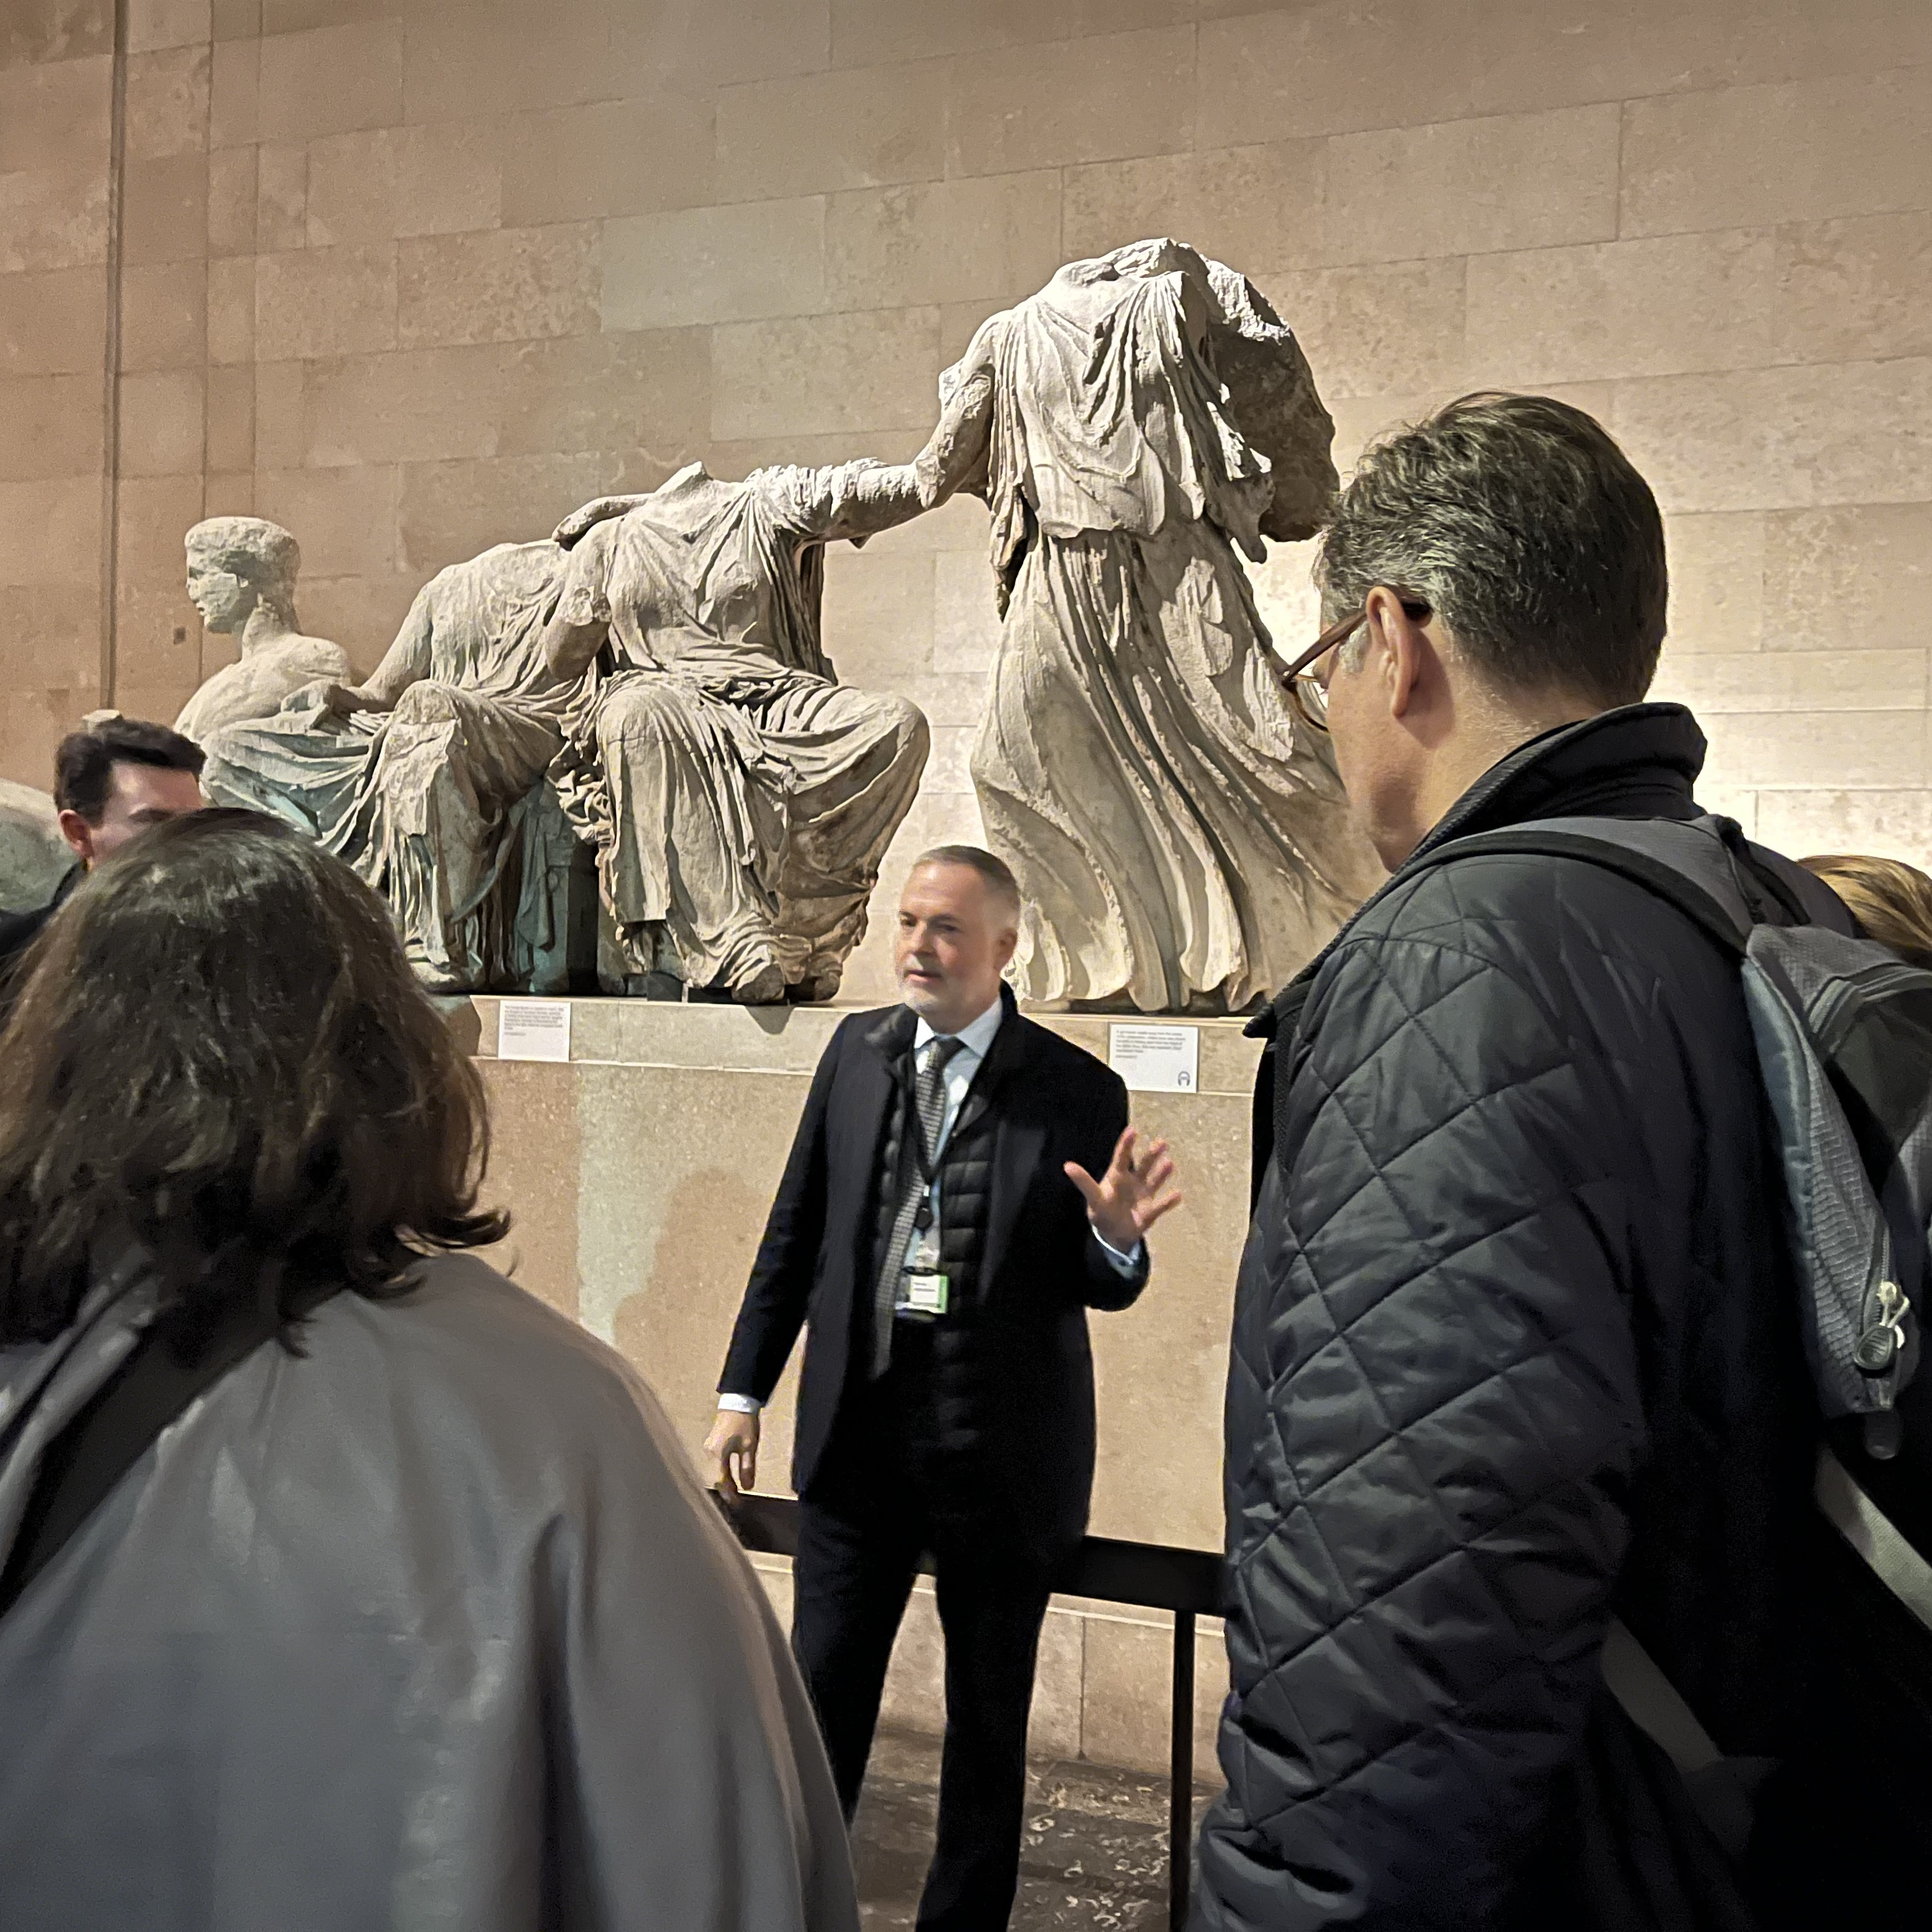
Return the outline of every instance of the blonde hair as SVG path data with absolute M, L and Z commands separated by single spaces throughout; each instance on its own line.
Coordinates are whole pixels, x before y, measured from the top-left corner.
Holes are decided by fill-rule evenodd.
M 1805 858 L 1801 864 L 1832 887 L 1850 908 L 1867 936 L 1914 965 L 1932 970 L 1932 876 L 1900 860 L 1856 854 L 1832 854 Z

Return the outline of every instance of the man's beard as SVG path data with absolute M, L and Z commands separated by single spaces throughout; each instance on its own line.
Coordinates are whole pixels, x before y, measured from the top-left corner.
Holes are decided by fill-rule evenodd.
M 898 980 L 902 1003 L 916 1012 L 922 1012 L 944 1001 L 946 991 L 944 983 L 938 987 L 917 984 L 902 976 Z

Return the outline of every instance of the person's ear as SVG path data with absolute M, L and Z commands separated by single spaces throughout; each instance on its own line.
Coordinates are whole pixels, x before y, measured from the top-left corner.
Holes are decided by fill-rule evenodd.
M 1366 602 L 1367 648 L 1376 651 L 1382 683 L 1390 716 L 1400 719 L 1408 714 L 1436 664 L 1435 650 L 1423 626 L 1407 616 L 1399 598 L 1385 587 L 1372 587 Z
M 1001 973 L 1015 955 L 1018 936 L 1016 928 L 1010 927 L 1001 932 L 996 939 L 993 950 L 993 959 Z
M 83 865 L 91 865 L 94 857 L 94 828 L 77 810 L 62 809 L 58 814 L 58 826 L 63 838 Z

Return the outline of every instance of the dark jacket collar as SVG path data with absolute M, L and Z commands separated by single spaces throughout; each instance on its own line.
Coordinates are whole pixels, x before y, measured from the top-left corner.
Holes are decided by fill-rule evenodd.
M 1361 914 L 1400 885 L 1436 850 L 1453 839 L 1535 820 L 1558 817 L 1660 818 L 1684 820 L 1697 815 L 1693 788 L 1704 761 L 1708 742 L 1690 712 L 1679 704 L 1648 703 L 1619 708 L 1542 734 L 1517 747 L 1476 780 L 1430 832 L 1404 863 L 1246 1030 L 1271 1037 L 1288 1013 L 1300 1006 L 1307 983 Z
M 1690 712 L 1676 704 L 1649 703 L 1618 709 L 1543 734 L 1519 746 L 1477 779 L 1430 831 L 1388 884 L 1402 878 L 1412 866 L 1453 838 L 1556 816 L 1689 818 L 1697 815 L 1692 788 L 1704 763 L 1708 742 Z
M 999 993 L 1004 1015 L 981 1064 L 975 1085 L 988 1084 L 996 1072 L 1024 1056 L 1023 1028 L 1018 1024 L 1017 1000 L 1010 986 L 1003 982 Z M 918 1016 L 903 1004 L 886 1010 L 863 1035 L 864 1042 L 896 1069 L 902 1066 L 910 1052 L 916 1030 Z
M 1004 1081 L 1028 1058 L 1030 1026 L 1018 1012 L 1016 998 L 1010 985 L 1002 983 L 1000 996 L 1004 1016 L 976 1072 L 952 1130 L 956 1139 L 979 1120 Z M 865 1045 L 880 1057 L 890 1082 L 909 1094 L 912 1084 L 912 1045 L 916 1030 L 917 1016 L 902 1005 L 885 1012 L 862 1036 Z M 882 1108 L 890 1089 L 880 1088 Z

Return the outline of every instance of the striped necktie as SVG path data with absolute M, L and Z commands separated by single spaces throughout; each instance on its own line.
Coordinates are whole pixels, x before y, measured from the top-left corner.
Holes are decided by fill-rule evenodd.
M 898 1203 L 875 1288 L 872 1374 L 874 1378 L 884 1374 L 890 1363 L 893 1313 L 920 1202 L 928 1191 L 920 1166 L 902 1141 L 897 1177 Z M 920 1051 L 914 1098 L 917 1130 L 922 1136 L 928 1166 L 937 1160 L 945 1104 L 944 1070 L 964 1044 L 957 1037 L 936 1035 Z M 908 1117 L 904 1131 L 914 1131 L 914 1120 Z

